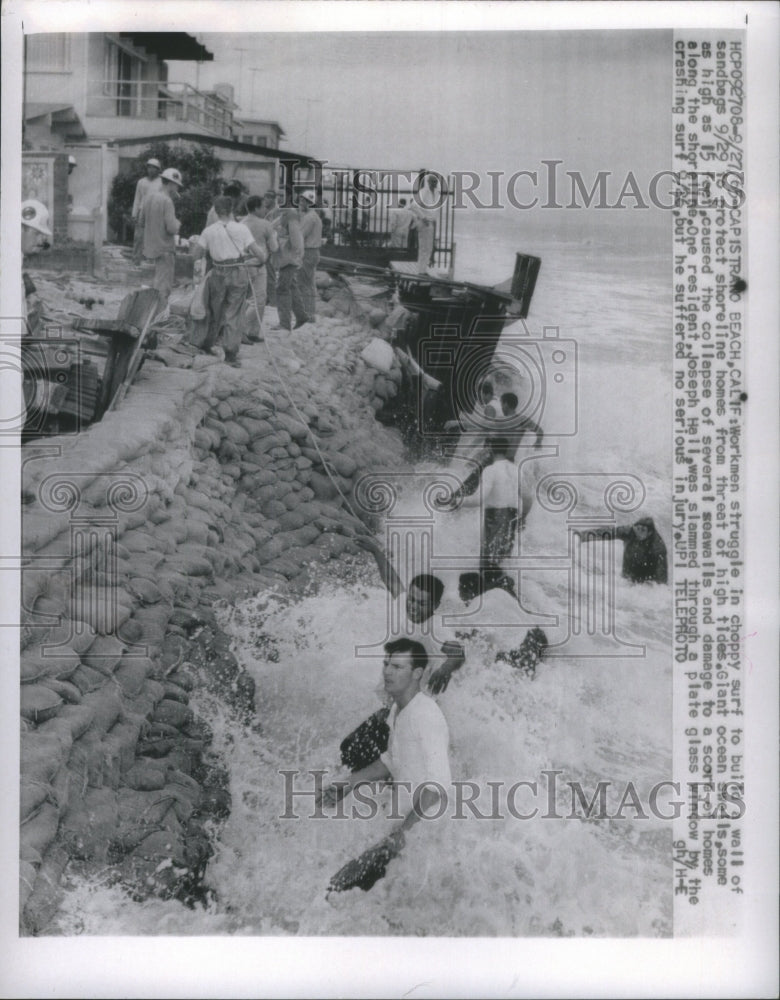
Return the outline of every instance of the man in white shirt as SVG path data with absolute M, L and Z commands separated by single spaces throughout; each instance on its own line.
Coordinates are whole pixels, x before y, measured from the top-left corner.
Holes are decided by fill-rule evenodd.
M 503 559 L 512 554 L 515 537 L 519 521 L 518 467 L 507 457 L 511 446 L 505 437 L 494 437 L 489 439 L 488 445 L 492 461 L 481 473 L 481 489 L 462 499 L 463 506 L 473 506 L 481 503 L 483 512 L 483 527 L 481 549 L 481 561 L 483 568 L 498 567 Z
M 190 240 L 195 258 L 208 252 L 213 264 L 208 276 L 209 331 L 202 350 L 209 352 L 221 336 L 226 362 L 237 368 L 241 366 L 238 355 L 242 338 L 242 314 L 249 286 L 249 268 L 243 257 L 248 254 L 264 265 L 267 254 L 255 241 L 249 229 L 232 218 L 233 202 L 229 197 L 222 196 L 215 199 L 214 206 L 218 222 L 206 227 L 200 236 Z
M 138 265 L 142 262 L 143 252 L 143 226 L 140 216 L 142 206 L 145 199 L 148 194 L 162 189 L 161 173 L 162 169 L 160 162 L 155 158 L 150 158 L 146 164 L 146 176 L 139 179 L 136 186 L 134 200 L 131 212 L 131 216 L 134 226 L 134 233 L 133 256 L 134 262 Z
M 425 180 L 425 184 L 421 185 L 410 207 L 418 237 L 418 259 L 417 264 L 419 273 L 425 273 L 431 263 L 434 249 L 435 227 L 435 222 L 440 206 L 440 196 L 437 190 L 438 180 L 435 174 L 427 173 Z
M 342 868 L 331 880 L 328 891 L 344 891 L 358 886 L 366 892 L 385 874 L 390 860 L 398 854 L 405 844 L 405 833 L 420 819 L 441 813 L 451 781 L 448 753 L 449 733 L 444 715 L 432 699 L 420 691 L 420 687 L 427 664 L 427 655 L 422 644 L 408 638 L 399 638 L 386 643 L 383 670 L 384 686 L 393 703 L 388 720 L 390 735 L 387 749 L 366 766 L 343 781 L 323 789 L 320 802 L 332 806 L 361 784 L 392 780 L 404 794 L 399 801 L 404 818 L 388 837 Z
M 412 213 L 407 206 L 407 202 L 405 198 L 399 199 L 399 208 L 391 210 L 389 214 L 390 230 L 390 248 L 408 249 L 409 230 L 414 218 Z
M 267 299 L 267 268 L 271 255 L 280 249 L 274 224 L 266 218 L 267 212 L 265 199 L 255 195 L 250 197 L 246 203 L 248 213 L 243 222 L 250 231 L 255 241 L 266 253 L 266 265 L 254 268 L 251 278 L 251 284 L 254 297 L 254 304 L 250 301 L 247 306 L 245 321 L 246 329 L 246 338 L 250 343 L 261 339 L 264 311 Z
M 239 181 L 228 182 L 224 187 L 222 197 L 228 197 L 231 201 L 231 217 L 235 218 L 234 213 L 234 209 L 241 199 L 243 188 Z M 218 221 L 218 216 L 215 205 L 213 203 L 207 214 L 205 229 Z

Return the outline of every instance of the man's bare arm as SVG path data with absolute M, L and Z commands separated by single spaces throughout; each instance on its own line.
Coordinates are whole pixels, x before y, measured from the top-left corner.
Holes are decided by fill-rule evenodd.
M 383 582 L 394 598 L 398 597 L 405 589 L 400 578 L 388 559 L 381 544 L 371 536 L 360 534 L 354 536 L 354 541 L 373 554 L 381 577 Z
M 453 674 L 462 667 L 465 661 L 465 654 L 462 646 L 456 642 L 447 642 L 442 645 L 442 651 L 446 657 L 442 665 L 431 673 L 428 684 L 431 692 L 435 694 L 443 692 L 447 687 Z

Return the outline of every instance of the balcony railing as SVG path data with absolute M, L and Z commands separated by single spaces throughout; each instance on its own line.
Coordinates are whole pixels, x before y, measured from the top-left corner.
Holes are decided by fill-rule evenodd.
M 106 80 L 97 82 L 92 87 L 93 96 L 88 105 L 88 114 L 100 117 L 124 117 L 187 123 L 194 124 L 218 136 L 230 138 L 232 134 L 233 114 L 220 101 L 195 89 L 186 83 L 130 80 Z

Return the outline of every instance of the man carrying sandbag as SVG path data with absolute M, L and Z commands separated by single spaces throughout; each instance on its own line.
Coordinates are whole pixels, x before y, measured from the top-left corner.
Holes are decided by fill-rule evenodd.
M 405 847 L 405 835 L 422 817 L 429 817 L 439 810 L 451 784 L 451 777 L 448 753 L 449 733 L 445 717 L 436 703 L 419 689 L 429 660 L 423 644 L 402 636 L 386 643 L 383 670 L 384 689 L 393 702 L 388 719 L 390 733 L 387 749 L 366 766 L 343 781 L 326 786 L 318 800 L 323 804 L 334 805 L 360 785 L 374 782 L 393 781 L 399 792 L 399 811 L 405 816 L 400 824 L 379 843 L 345 865 L 330 881 L 327 892 L 345 891 L 357 887 L 367 891 L 385 874 L 389 863 Z
M 208 253 L 213 265 L 208 277 L 208 294 L 209 328 L 203 350 L 209 353 L 220 338 L 226 362 L 234 367 L 242 367 L 238 355 L 242 339 L 242 326 L 243 310 L 250 284 L 250 261 L 265 263 L 266 253 L 255 241 L 249 229 L 232 218 L 233 202 L 230 197 L 222 196 L 215 199 L 214 206 L 218 222 L 206 227 L 200 236 L 191 238 L 191 247 L 196 258 Z

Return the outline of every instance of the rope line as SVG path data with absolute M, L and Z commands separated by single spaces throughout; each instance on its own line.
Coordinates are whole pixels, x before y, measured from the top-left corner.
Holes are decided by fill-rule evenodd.
M 358 522 L 363 523 L 356 513 L 331 472 L 312 429 L 297 405 L 276 363 L 267 341 L 263 337 L 263 343 L 271 364 L 287 398 L 291 404 L 299 420 L 303 424 L 320 459 L 324 469 L 350 513 Z M 249 288 L 252 302 L 258 322 L 258 328 L 262 333 L 262 320 L 250 277 Z

